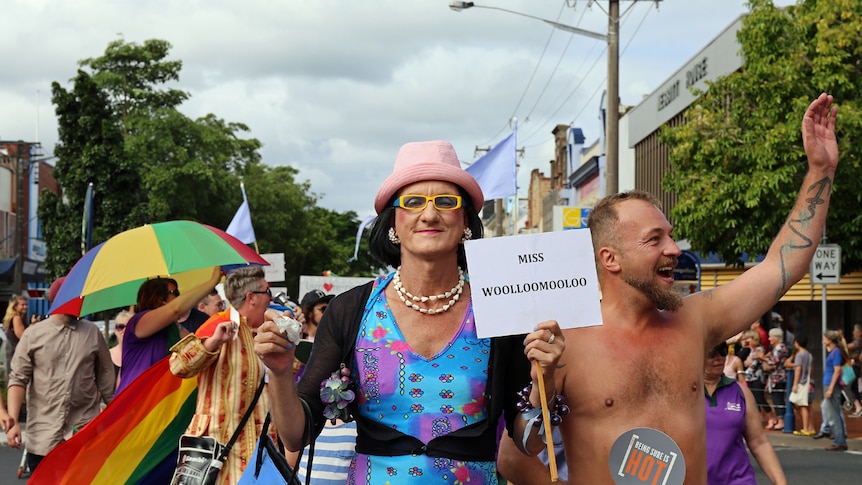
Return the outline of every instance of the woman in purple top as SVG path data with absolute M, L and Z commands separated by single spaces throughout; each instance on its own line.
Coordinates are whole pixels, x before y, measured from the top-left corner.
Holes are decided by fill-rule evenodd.
M 148 280 L 142 284 L 138 291 L 136 308 L 137 312 L 127 324 L 122 344 L 122 367 L 117 393 L 129 386 L 134 379 L 160 360 L 169 355 L 169 348 L 187 332 L 176 323 L 179 316 L 187 312 L 212 290 L 219 281 L 222 274 L 220 267 L 214 267 L 212 277 L 206 282 L 185 292 L 181 295 L 176 281 L 168 278 L 159 278 Z
M 757 481 L 745 447 L 745 442 L 760 466 L 773 483 L 779 485 L 786 485 L 787 481 L 774 450 L 763 429 L 753 394 L 743 385 L 723 374 L 724 361 L 728 351 L 727 343 L 722 343 L 710 351 L 705 359 L 704 376 L 708 483 L 713 484 L 756 485 Z

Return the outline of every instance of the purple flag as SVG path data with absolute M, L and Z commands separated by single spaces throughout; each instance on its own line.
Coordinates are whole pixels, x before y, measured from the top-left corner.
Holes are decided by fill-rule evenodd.
M 476 179 L 482 190 L 486 201 L 496 199 L 506 198 L 515 195 L 517 191 L 517 164 L 516 141 L 517 125 L 513 132 L 502 141 L 475 162 L 465 169 L 469 173 Z

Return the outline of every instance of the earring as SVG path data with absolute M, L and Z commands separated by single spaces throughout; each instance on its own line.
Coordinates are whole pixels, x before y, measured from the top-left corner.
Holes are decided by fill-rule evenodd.
M 472 239 L 472 232 L 470 228 L 469 227 L 465 227 L 463 235 L 460 241 L 462 244 L 466 241 Z
M 388 233 L 388 238 L 391 243 L 395 245 L 400 245 L 401 242 L 396 233 L 393 227 L 390 227 Z

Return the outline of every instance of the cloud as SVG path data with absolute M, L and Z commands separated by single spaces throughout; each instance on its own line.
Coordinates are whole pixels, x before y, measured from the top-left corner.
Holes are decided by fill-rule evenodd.
M 283 2 L 268 0 L 189 0 L 78 0 L 10 0 L 4 7 L 4 18 L 12 19 L 0 33 L 5 59 L 0 85 L 0 139 L 40 140 L 49 155 L 57 138 L 50 88 L 52 80 L 68 87 L 81 59 L 101 56 L 109 42 L 119 38 L 138 43 L 154 38 L 168 40 L 173 47 L 169 58 L 183 61 L 180 83 L 174 85 L 192 96 L 180 109 L 192 118 L 212 113 L 228 121 L 245 123 L 261 143 L 264 163 L 297 167 L 300 180 L 309 180 L 323 207 L 369 215 L 377 187 L 389 173 L 400 145 L 411 140 L 449 139 L 464 162 L 473 161 L 475 148 L 493 146 L 511 132 L 510 117 L 519 118 L 519 146 L 527 148 L 520 170 L 522 192 L 531 168 L 546 170 L 553 155 L 552 128 L 571 122 L 583 128 L 589 143 L 598 136 L 597 110 L 607 71 L 604 42 L 557 31 L 539 22 L 504 12 L 478 8 L 456 13 L 447 8 L 448 0 L 408 2 L 394 0 Z M 745 0 L 701 2 L 663 0 L 657 10 L 653 1 L 622 2 L 620 81 L 621 102 L 634 105 L 655 88 L 745 10 Z M 600 32 L 607 31 L 606 1 L 573 3 L 506 0 L 492 5 Z

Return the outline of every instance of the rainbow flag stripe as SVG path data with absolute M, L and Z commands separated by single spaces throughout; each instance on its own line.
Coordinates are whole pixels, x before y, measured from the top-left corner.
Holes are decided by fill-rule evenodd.
M 46 483 L 68 485 L 89 484 L 108 485 L 146 483 L 147 474 L 177 447 L 178 441 L 194 414 L 197 390 L 197 379 L 181 379 L 170 372 L 167 356 L 142 374 L 127 388 L 117 395 L 103 411 L 69 440 L 61 444 L 46 456 L 31 477 L 31 483 Z

